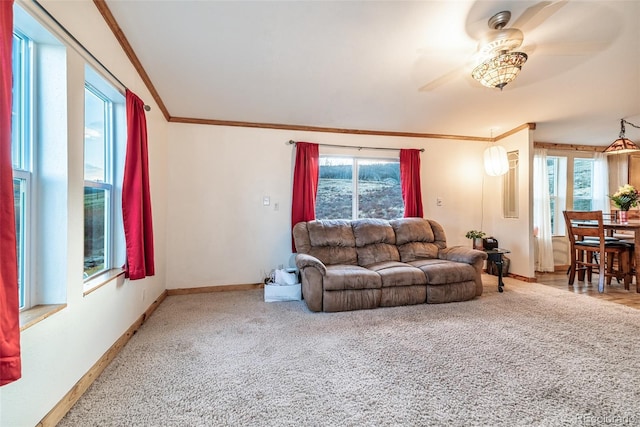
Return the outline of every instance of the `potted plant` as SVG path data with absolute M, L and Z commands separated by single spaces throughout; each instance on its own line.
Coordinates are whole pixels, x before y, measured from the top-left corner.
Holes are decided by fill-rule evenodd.
M 631 184 L 626 184 L 618 188 L 617 192 L 612 195 L 609 195 L 609 197 L 616 207 L 620 209 L 620 222 L 628 222 L 628 210 L 632 207 L 636 207 L 640 199 L 640 194 Z
M 485 232 L 478 230 L 471 230 L 466 233 L 465 237 L 469 239 L 472 239 L 473 243 L 473 248 L 475 249 L 482 250 L 483 248 L 483 243 L 482 239 L 486 234 Z

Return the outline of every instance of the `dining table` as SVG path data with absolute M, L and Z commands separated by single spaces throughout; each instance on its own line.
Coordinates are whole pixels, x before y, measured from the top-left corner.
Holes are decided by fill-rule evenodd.
M 640 293 L 640 223 L 640 219 L 630 219 L 632 220 L 625 221 L 607 220 L 603 221 L 603 225 L 604 229 L 612 234 L 616 231 L 629 231 L 633 232 L 634 252 L 634 268 L 636 287 L 636 292 Z

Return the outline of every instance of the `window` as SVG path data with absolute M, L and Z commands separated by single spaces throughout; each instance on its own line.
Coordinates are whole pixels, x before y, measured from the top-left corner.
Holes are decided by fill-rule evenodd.
M 399 218 L 404 215 L 404 206 L 401 190 L 399 160 L 325 156 L 320 156 L 319 163 L 319 176 L 318 192 L 316 202 L 316 219 L 344 219 L 373 218 L 390 219 Z
M 558 234 L 558 221 L 561 217 L 561 213 L 558 208 L 560 204 L 558 200 L 559 196 L 559 162 L 559 157 L 547 157 L 548 182 L 549 184 L 550 212 L 552 234 Z
M 23 34 L 14 31 L 12 52 L 13 57 L 12 118 L 12 157 L 14 200 L 16 220 L 17 257 L 18 265 L 19 306 L 21 310 L 30 305 L 30 292 L 28 292 L 29 256 L 27 249 L 27 244 L 31 227 L 30 206 L 29 202 L 31 193 L 31 161 L 30 163 L 32 124 L 30 111 L 32 103 L 30 82 L 33 73 L 31 57 L 31 41 Z
M 105 270 L 110 265 L 111 257 L 110 252 L 112 244 L 109 240 L 111 224 L 112 173 L 109 165 L 111 157 L 111 129 L 112 106 L 110 101 L 94 88 L 87 84 L 85 88 L 85 100 L 84 177 L 85 181 L 84 190 L 84 277 L 88 278 Z
M 576 157 L 572 154 L 567 156 L 547 156 L 547 166 L 549 177 L 550 211 L 552 231 L 553 235 L 565 235 L 565 226 L 562 212 L 567 209 L 582 211 L 592 210 L 593 201 L 594 165 L 594 158 Z
M 573 210 L 580 211 L 588 211 L 592 210 L 594 171 L 594 160 L 586 158 L 574 158 L 573 179 Z
M 124 164 L 118 157 L 118 141 L 123 141 L 124 107 L 124 97 L 110 84 L 87 65 L 85 69 L 86 76 L 85 89 L 84 169 L 84 278 L 89 279 L 116 267 L 119 259 L 118 248 L 122 251 L 123 231 L 117 194 L 119 190 L 114 184 Z
M 81 225 L 82 202 L 76 202 L 75 196 L 83 186 L 85 193 L 83 200 L 87 218 L 84 273 L 89 275 L 124 264 L 124 237 L 121 216 L 116 214 L 122 208 L 118 196 L 121 191 L 122 174 L 124 166 L 124 142 L 126 138 L 125 97 L 97 73 L 85 65 L 86 138 L 84 142 L 86 158 L 85 165 L 75 162 L 69 152 L 77 153 L 83 143 L 69 136 L 77 134 L 68 124 L 77 122 L 69 119 L 68 95 L 84 88 L 82 80 L 77 86 L 68 79 L 69 64 L 66 46 L 16 3 L 14 3 L 12 113 L 12 163 L 18 263 L 19 301 L 21 312 L 37 306 L 64 304 L 67 300 L 68 274 L 73 264 L 74 277 L 81 278 L 80 264 L 68 257 L 69 239 Z M 85 289 L 98 285 L 85 282 Z M 84 178 L 80 175 L 84 166 Z
M 37 21 L 14 3 L 14 21 L 12 51 L 13 58 L 12 113 L 12 160 L 18 267 L 19 302 L 21 312 L 42 304 L 58 304 L 66 302 L 67 242 L 68 236 L 68 178 L 67 80 L 66 76 L 67 62 L 66 48 Z

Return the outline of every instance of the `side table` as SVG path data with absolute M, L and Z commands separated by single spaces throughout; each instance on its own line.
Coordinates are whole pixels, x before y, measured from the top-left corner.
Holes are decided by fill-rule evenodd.
M 506 249 L 500 248 L 496 248 L 494 249 L 484 249 L 488 256 L 488 261 L 492 261 L 496 264 L 498 271 L 498 290 L 501 294 L 503 291 L 503 285 L 504 287 L 502 271 L 503 265 L 503 255 L 511 251 Z

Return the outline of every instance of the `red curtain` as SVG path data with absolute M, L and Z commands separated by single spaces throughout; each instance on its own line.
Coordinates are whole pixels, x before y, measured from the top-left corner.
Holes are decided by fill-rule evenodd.
M 318 185 L 319 173 L 319 148 L 318 144 L 302 142 L 296 142 L 296 157 L 293 181 L 292 210 L 292 227 L 299 222 L 308 221 L 315 219 L 315 205 Z M 292 246 L 293 252 L 296 252 L 295 244 L 292 240 Z
M 400 168 L 402 195 L 405 207 L 404 217 L 423 217 L 423 210 L 421 194 L 420 173 L 420 150 L 414 149 L 400 149 Z
M 127 148 L 123 183 L 122 200 L 123 219 L 126 245 L 127 262 L 125 266 L 125 274 L 129 279 L 134 280 L 154 275 L 154 252 L 151 201 L 149 185 L 148 157 L 146 120 L 143 101 L 127 89 L 126 94 L 127 126 Z
M 13 0 L 8 1 L 0 1 L 0 255 L 0 386 L 16 381 L 21 377 L 19 302 L 16 233 L 15 210 L 13 187 L 11 126 L 12 102 L 12 51 L 13 29 Z

